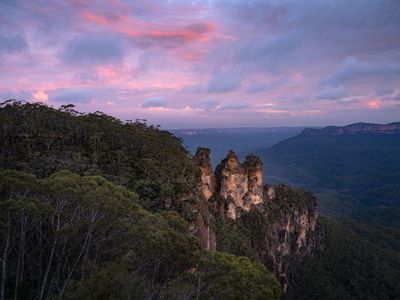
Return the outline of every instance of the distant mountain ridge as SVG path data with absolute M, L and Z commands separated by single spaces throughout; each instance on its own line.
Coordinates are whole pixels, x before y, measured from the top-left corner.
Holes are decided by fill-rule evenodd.
M 299 129 L 303 129 L 306 127 L 299 127 L 293 126 L 291 127 L 247 127 L 239 128 L 241 127 L 235 128 L 204 128 L 198 129 L 192 128 L 178 129 L 174 129 L 168 130 L 171 132 L 179 136 L 205 135 L 210 134 L 231 134 L 264 133 L 287 132 L 291 132 Z
M 350 135 L 363 133 L 386 134 L 393 134 L 400 133 L 400 122 L 393 122 L 395 123 L 384 124 L 362 123 L 354 123 L 343 127 L 331 126 L 326 127 L 319 129 L 311 128 L 307 128 L 303 130 L 301 134 L 310 136 L 317 135 Z

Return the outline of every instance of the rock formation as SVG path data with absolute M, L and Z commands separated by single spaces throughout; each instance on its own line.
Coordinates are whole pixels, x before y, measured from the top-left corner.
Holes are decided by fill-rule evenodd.
M 213 214 L 215 218 L 219 218 L 241 229 L 245 228 L 249 245 L 256 260 L 265 264 L 281 281 L 285 291 L 297 267 L 305 257 L 312 256 L 317 249 L 321 248 L 321 238 L 317 227 L 318 216 L 316 198 L 312 193 L 294 189 L 284 185 L 263 185 L 263 168 L 261 160 L 257 156 L 251 155 L 247 156 L 243 164 L 233 151 L 229 151 L 228 155 L 217 167 L 213 176 L 209 149 L 199 148 L 195 156 L 195 161 L 201 171 L 201 192 L 208 203 L 207 212 Z M 208 235 L 207 239 L 202 241 L 203 245 L 210 245 L 210 240 L 214 249 L 225 251 L 218 246 L 218 228 L 215 240 L 214 232 L 210 232 L 210 228 L 204 227 L 202 231 L 204 238 Z M 258 225 L 254 227 L 253 217 Z
M 244 164 L 247 173 L 248 183 L 248 193 L 247 197 L 249 200 L 245 202 L 244 209 L 245 211 L 249 211 L 251 209 L 251 205 L 255 205 L 263 202 L 263 167 L 262 162 L 259 157 L 254 155 L 250 155 L 246 157 Z
M 253 155 L 248 156 L 243 164 L 240 163 L 238 158 L 233 151 L 229 151 L 227 158 L 222 161 L 217 167 L 215 172 L 216 184 L 216 193 L 221 197 L 227 200 L 227 217 L 231 219 L 236 219 L 240 215 L 241 211 L 249 212 L 252 206 L 253 205 L 263 202 L 262 188 L 263 184 L 262 175 L 262 163 L 260 159 Z
M 215 185 L 213 172 L 211 162 L 210 153 L 210 149 L 206 148 L 198 148 L 194 158 L 195 164 L 200 168 L 201 172 L 201 191 L 206 200 L 207 200 L 213 195 L 214 191 L 214 187 Z

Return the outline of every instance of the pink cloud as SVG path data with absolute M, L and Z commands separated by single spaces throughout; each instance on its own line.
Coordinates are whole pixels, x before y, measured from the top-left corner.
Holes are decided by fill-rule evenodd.
M 205 42 L 209 41 L 209 35 L 217 29 L 217 25 L 212 22 L 202 22 L 184 25 L 179 25 L 159 23 L 152 22 L 136 19 L 124 14 L 102 15 L 89 12 L 85 12 L 81 15 L 85 21 L 92 22 L 109 29 L 127 35 L 132 38 L 141 39 L 148 42 L 153 41 L 151 44 L 157 45 L 157 42 L 169 41 L 176 46 L 178 46 L 183 43 L 188 43 L 196 41 Z
M 367 103 L 367 107 L 371 109 L 380 109 L 381 105 L 380 101 L 378 100 L 371 100 L 373 101 L 370 101 Z
M 83 12 L 83 18 L 87 21 L 96 23 L 102 25 L 107 25 L 110 23 L 107 19 L 106 17 L 94 14 L 94 13 L 89 12 L 85 12 L 84 14 Z
M 324 18 L 319 18 L 320 4 L 315 3 L 316 10 L 300 3 L 295 9 L 284 1 L 267 4 L 256 0 L 251 6 L 245 1 L 173 1 L 151 0 L 122 1 L 118 0 L 96 1 L 69 0 L 42 5 L 40 1 L 22 1 L 0 14 L 2 25 L 0 32 L 0 95 L 4 97 L 21 96 L 37 101 L 47 101 L 52 105 L 79 98 L 78 107 L 86 111 L 101 110 L 126 118 L 144 117 L 155 123 L 183 127 L 196 123 L 197 127 L 221 126 L 245 126 L 322 124 L 328 122 L 353 122 L 352 118 L 365 121 L 397 121 L 400 107 L 392 95 L 378 95 L 376 91 L 384 87 L 394 90 L 399 87 L 400 21 L 394 16 L 397 6 L 387 12 L 388 18 L 381 13 L 385 8 L 378 1 L 372 5 L 378 9 L 366 10 L 358 4 L 334 4 Z M 166 107 L 147 108 L 140 107 L 146 99 L 159 97 L 169 99 Z M 348 6 L 366 16 L 352 27 L 352 16 L 345 13 Z M 371 32 L 379 34 L 379 43 L 374 43 Z M 336 25 L 340 21 L 349 25 L 345 29 Z M 27 45 L 23 49 L 17 45 Z

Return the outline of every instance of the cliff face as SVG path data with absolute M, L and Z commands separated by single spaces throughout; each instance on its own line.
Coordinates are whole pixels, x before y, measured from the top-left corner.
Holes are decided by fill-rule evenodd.
M 352 124 L 342 127 L 331 126 L 319 129 L 307 128 L 303 130 L 302 134 L 315 136 L 316 135 L 340 135 L 365 134 L 396 134 L 400 133 L 400 122 L 395 123 L 383 124 L 359 123 Z
M 216 219 L 228 222 L 230 227 L 235 227 L 235 233 L 229 238 L 233 239 L 237 238 L 236 233 L 240 232 L 244 235 L 245 247 L 249 248 L 252 256 L 258 261 L 264 263 L 281 281 L 285 290 L 290 282 L 292 276 L 305 257 L 312 256 L 321 245 L 321 239 L 317 231 L 318 214 L 317 210 L 316 199 L 311 193 L 293 189 L 288 186 L 282 185 L 275 186 L 267 185 L 263 186 L 263 168 L 261 160 L 252 154 L 241 164 L 235 153 L 230 151 L 227 156 L 217 167 L 213 176 L 211 169 L 210 153 L 208 149 L 199 148 L 196 154 L 195 160 L 202 173 L 201 189 L 204 197 L 208 202 L 208 210 Z M 227 232 L 219 232 L 216 227 L 216 250 L 231 251 L 224 248 Z M 220 240 L 224 234 L 224 241 Z
M 300 190 L 293 189 L 285 185 L 273 186 L 266 187 L 265 201 L 262 206 L 257 207 L 257 215 L 266 220 L 268 225 L 257 229 L 254 238 L 256 253 L 256 258 L 266 264 L 274 274 L 276 274 L 281 281 L 285 291 L 290 282 L 294 273 L 305 257 L 313 256 L 316 250 L 322 247 L 322 239 L 317 227 L 318 217 L 316 197 L 311 193 Z M 258 237 L 265 235 L 263 240 Z

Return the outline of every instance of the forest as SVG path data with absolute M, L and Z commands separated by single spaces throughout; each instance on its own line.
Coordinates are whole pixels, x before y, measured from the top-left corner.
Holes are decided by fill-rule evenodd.
M 195 192 L 199 174 L 187 151 L 173 135 L 141 120 L 123 122 L 99 112 L 84 114 L 77 112 L 71 104 L 55 109 L 39 103 L 32 104 L 11 100 L 0 105 L 1 143 L 0 179 L 1 269 L 0 299 L 240 299 L 280 299 L 282 291 L 279 282 L 263 265 L 244 257 L 221 252 L 208 252 L 202 249 L 197 239 L 187 232 L 188 222 L 196 216 L 195 203 L 201 201 Z
M 345 194 L 326 189 L 316 193 L 325 213 L 339 221 L 322 216 L 319 223 L 324 241 L 322 249 L 299 266 L 287 293 L 283 294 L 281 284 L 265 265 L 257 262 L 256 257 L 263 249 L 261 234 L 271 226 L 254 211 L 236 222 L 214 219 L 218 242 L 216 252 L 208 252 L 201 247 L 199 241 L 187 230 L 207 204 L 198 192 L 199 172 L 189 152 L 183 147 L 180 139 L 156 126 L 148 125 L 145 120 L 123 121 L 99 112 L 85 114 L 77 112 L 73 105 L 65 105 L 57 109 L 41 104 L 10 100 L 0 104 L 0 246 L 1 268 L 0 299 L 266 299 L 397 299 L 400 295 L 400 268 L 398 218 L 393 217 L 398 207 L 372 206 L 355 210 L 355 192 Z M 276 165 L 282 170 L 292 167 L 289 149 L 280 152 L 275 147 L 276 161 L 269 161 L 268 169 L 278 174 Z M 284 218 L 284 207 L 292 202 L 276 204 L 267 203 L 267 221 L 275 215 Z M 293 199 L 295 203 L 306 203 L 311 194 L 298 191 Z

